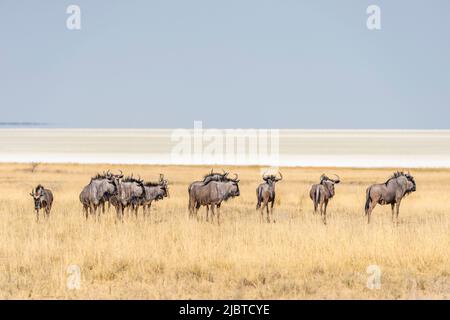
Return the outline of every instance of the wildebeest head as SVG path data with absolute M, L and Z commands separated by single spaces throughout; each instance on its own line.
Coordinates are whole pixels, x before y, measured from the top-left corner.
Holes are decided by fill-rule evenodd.
M 164 179 L 164 175 L 162 174 L 160 174 L 160 179 L 158 183 L 155 183 L 149 182 L 144 185 L 152 187 L 157 187 L 157 193 L 156 200 L 160 200 L 164 198 L 165 197 L 170 197 L 169 192 L 168 184 L 168 180 Z
M 159 184 L 163 195 L 163 197 L 170 197 L 169 192 L 168 184 L 168 180 L 164 179 L 164 175 L 162 174 L 160 174 L 160 180 Z
M 35 210 L 39 210 L 41 207 L 42 203 L 42 199 L 44 196 L 44 188 L 43 186 L 39 184 L 30 194 L 33 198 L 35 206 Z
M 208 174 L 204 176 L 204 178 L 203 182 L 205 185 L 212 181 L 226 181 L 229 173 L 223 170 L 223 173 L 214 173 L 212 169 L 211 168 L 211 172 Z
M 224 200 L 226 200 L 229 198 L 240 196 L 240 192 L 238 183 L 239 183 L 238 175 L 236 174 L 235 173 L 235 177 L 231 179 L 232 178 L 228 178 L 226 182 L 229 188 L 226 196 Z
M 404 175 L 406 177 L 408 181 L 407 182 L 407 188 L 406 193 L 416 192 L 416 184 L 413 176 L 408 173 Z
M 320 178 L 320 184 L 324 185 L 329 191 L 333 196 L 334 194 L 334 189 L 335 191 L 334 185 L 339 183 L 340 181 L 340 177 L 335 174 L 334 173 L 335 179 L 332 179 L 327 176 L 324 174 L 322 174 Z
M 108 171 L 105 177 L 105 179 L 107 179 L 117 187 L 115 188 L 117 188 L 119 184 L 124 177 L 123 172 L 119 170 L 120 173 L 118 174 L 113 174 Z
M 271 185 L 272 184 L 282 180 L 283 178 L 283 177 L 281 173 L 282 172 L 278 172 L 278 173 L 280 177 L 278 179 L 275 174 L 274 176 L 273 174 L 269 175 L 263 174 L 262 178 L 263 178 L 264 181 Z

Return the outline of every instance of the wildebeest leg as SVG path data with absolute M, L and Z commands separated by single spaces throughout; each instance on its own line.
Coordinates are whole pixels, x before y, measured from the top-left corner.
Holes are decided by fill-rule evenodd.
M 216 205 L 212 204 L 211 205 L 211 215 L 210 213 L 211 219 L 211 223 L 212 223 L 214 222 L 215 214 L 214 206 Z
M 324 201 L 324 205 L 323 216 L 323 222 L 326 226 L 327 223 L 326 219 L 327 209 L 328 201 Z
M 144 202 L 143 207 L 143 217 L 146 218 L 147 214 L 149 211 L 150 206 L 149 204 L 145 204 Z
M 273 214 L 273 210 L 275 201 L 275 197 L 271 203 L 271 218 L 272 222 L 276 223 L 275 222 L 275 220 Z
M 120 205 L 118 204 L 115 205 L 116 213 L 116 217 L 117 219 L 115 220 L 119 220 L 120 218 Z
M 367 221 L 368 225 L 370 223 L 371 213 L 375 207 L 377 203 L 377 202 L 372 200 L 372 201 L 369 205 L 368 209 L 366 213 L 367 217 Z
M 394 211 L 395 205 L 395 203 L 391 203 L 392 220 L 393 224 L 394 223 L 395 213 L 395 209 Z
M 206 222 L 209 222 L 209 205 L 206 205 Z
M 322 201 L 321 200 L 319 209 L 321 218 L 323 219 L 323 208 L 324 202 Z
M 266 203 L 265 201 L 266 215 L 266 220 L 269 224 L 270 222 L 270 218 L 269 205 L 268 200 Z
M 135 214 L 136 220 L 138 217 L 138 207 L 140 206 L 136 205 L 133 205 L 133 209 Z
M 396 224 L 398 227 L 398 220 L 399 212 L 400 202 L 399 200 L 396 204 Z
M 220 224 L 220 205 L 217 205 L 217 222 L 219 226 Z
M 189 219 L 192 219 L 194 215 L 195 207 L 195 203 L 192 202 L 192 204 L 190 201 L 189 206 Z
M 36 222 L 39 222 L 39 210 L 35 210 L 36 216 Z
M 121 203 L 119 206 L 118 216 L 120 221 L 123 222 L 124 218 L 124 214 L 125 208 Z
M 212 216 L 211 221 L 214 222 L 215 211 L 214 209 L 215 205 L 213 204 L 211 204 L 211 206 Z M 217 218 L 217 221 L 219 225 L 220 223 L 219 218 Z
M 195 216 L 197 219 L 198 222 L 199 220 L 198 211 L 201 205 L 199 204 L 201 203 L 196 203 L 195 208 Z
M 48 219 L 50 214 L 51 208 L 50 206 L 49 206 L 45 208 L 46 218 L 47 219 Z
M 88 219 L 88 206 L 84 204 L 83 205 L 83 213 L 85 214 L 85 218 Z
M 260 223 L 263 223 L 264 217 L 264 208 L 265 204 L 264 201 L 260 209 Z
M 123 223 L 124 220 L 125 210 L 128 210 L 129 212 L 129 207 L 126 207 L 122 205 L 120 207 L 120 219 Z

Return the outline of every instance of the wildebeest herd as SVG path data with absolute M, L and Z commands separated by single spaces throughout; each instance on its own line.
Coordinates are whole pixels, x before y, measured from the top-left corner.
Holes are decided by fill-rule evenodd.
M 134 212 L 137 218 L 139 208 L 142 207 L 144 218 L 149 212 L 153 201 L 161 200 L 169 196 L 168 182 L 161 173 L 158 182 L 148 182 L 132 176 L 124 177 L 123 173 L 115 174 L 109 171 L 92 177 L 88 185 L 84 187 L 79 196 L 86 220 L 90 215 L 99 219 L 100 214 L 105 212 L 105 205 L 112 206 L 116 209 L 117 218 L 123 222 L 125 209 Z M 217 210 L 217 223 L 220 224 L 220 209 L 222 202 L 240 195 L 238 174 L 230 177 L 228 172 L 217 173 L 212 170 L 200 180 L 192 182 L 188 188 L 189 202 L 188 206 L 190 218 L 196 217 L 200 206 L 206 206 L 206 220 L 209 221 L 209 211 L 211 208 L 211 220 L 213 221 Z M 385 183 L 370 185 L 366 191 L 365 214 L 369 224 L 372 211 L 377 204 L 383 205 L 390 204 L 392 211 L 392 221 L 398 225 L 399 206 L 403 198 L 416 190 L 416 184 L 412 174 L 401 172 L 395 172 Z M 278 176 L 271 174 L 263 174 L 262 178 L 264 182 L 259 185 L 256 190 L 257 202 L 256 209 L 260 211 L 260 222 L 264 221 L 264 209 L 266 209 L 266 222 L 274 222 L 273 215 L 273 209 L 275 201 L 275 184 L 283 179 L 282 173 L 278 172 Z M 328 202 L 335 194 L 335 185 L 340 183 L 340 179 L 336 174 L 334 179 L 322 174 L 318 184 L 313 184 L 310 191 L 310 197 L 313 203 L 314 215 L 319 211 L 324 224 L 328 223 L 326 219 Z M 36 217 L 39 221 L 39 210 L 43 209 L 47 218 L 50 213 L 53 202 L 53 193 L 40 184 L 29 194 L 33 197 Z

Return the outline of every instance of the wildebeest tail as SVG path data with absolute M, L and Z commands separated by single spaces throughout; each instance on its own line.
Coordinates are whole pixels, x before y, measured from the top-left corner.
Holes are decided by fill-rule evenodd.
M 367 215 L 370 205 L 371 200 L 370 195 L 370 188 L 371 190 L 370 186 L 368 189 L 367 187 L 366 194 L 365 211 L 365 215 Z
M 191 194 L 190 189 L 191 191 L 191 186 L 189 186 L 188 189 L 189 202 L 188 203 L 188 210 L 190 210 L 191 206 Z
M 316 189 L 314 193 L 314 210 L 317 211 L 317 209 L 320 199 L 320 190 L 317 186 Z
M 257 201 L 256 210 L 257 210 L 261 207 L 262 193 L 262 188 L 258 188 L 256 191 L 257 197 Z

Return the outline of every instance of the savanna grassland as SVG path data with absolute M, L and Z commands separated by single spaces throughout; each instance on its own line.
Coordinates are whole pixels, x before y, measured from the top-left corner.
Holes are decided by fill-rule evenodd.
M 371 224 L 367 225 L 363 215 L 366 187 L 372 183 L 385 181 L 394 169 L 281 168 L 285 180 L 278 182 L 274 224 L 260 224 L 255 209 L 257 184 L 261 182 L 260 167 L 226 167 L 230 171 L 239 173 L 241 196 L 222 204 L 221 226 L 187 219 L 187 187 L 191 181 L 200 179 L 211 168 L 196 166 L 158 166 L 60 165 L 0 164 L 0 299 L 81 299 L 106 299 L 110 298 L 129 299 L 334 299 L 413 299 L 417 298 L 450 299 L 450 170 L 430 169 L 411 170 L 417 182 L 417 191 L 403 200 L 398 228 L 392 225 L 389 206 L 376 206 Z M 99 222 L 84 219 L 78 198 L 79 192 L 94 174 L 108 169 L 138 175 L 147 180 L 157 180 L 161 171 L 170 182 L 170 198 L 154 203 L 150 217 L 126 215 L 124 223 L 116 223 L 114 210 L 105 213 Z M 309 186 L 317 181 L 322 172 L 339 174 L 343 183 L 336 186 L 336 195 L 330 203 L 328 225 L 323 225 L 319 217 L 312 214 L 312 204 L 309 198 Z M 55 198 L 53 210 L 48 221 L 36 223 L 30 191 L 38 182 L 53 190 Z M 81 267 L 81 289 L 67 290 L 67 267 L 73 263 Z M 381 268 L 381 289 L 367 289 L 367 267 L 374 264 Z M 198 213 L 204 215 L 204 207 Z

